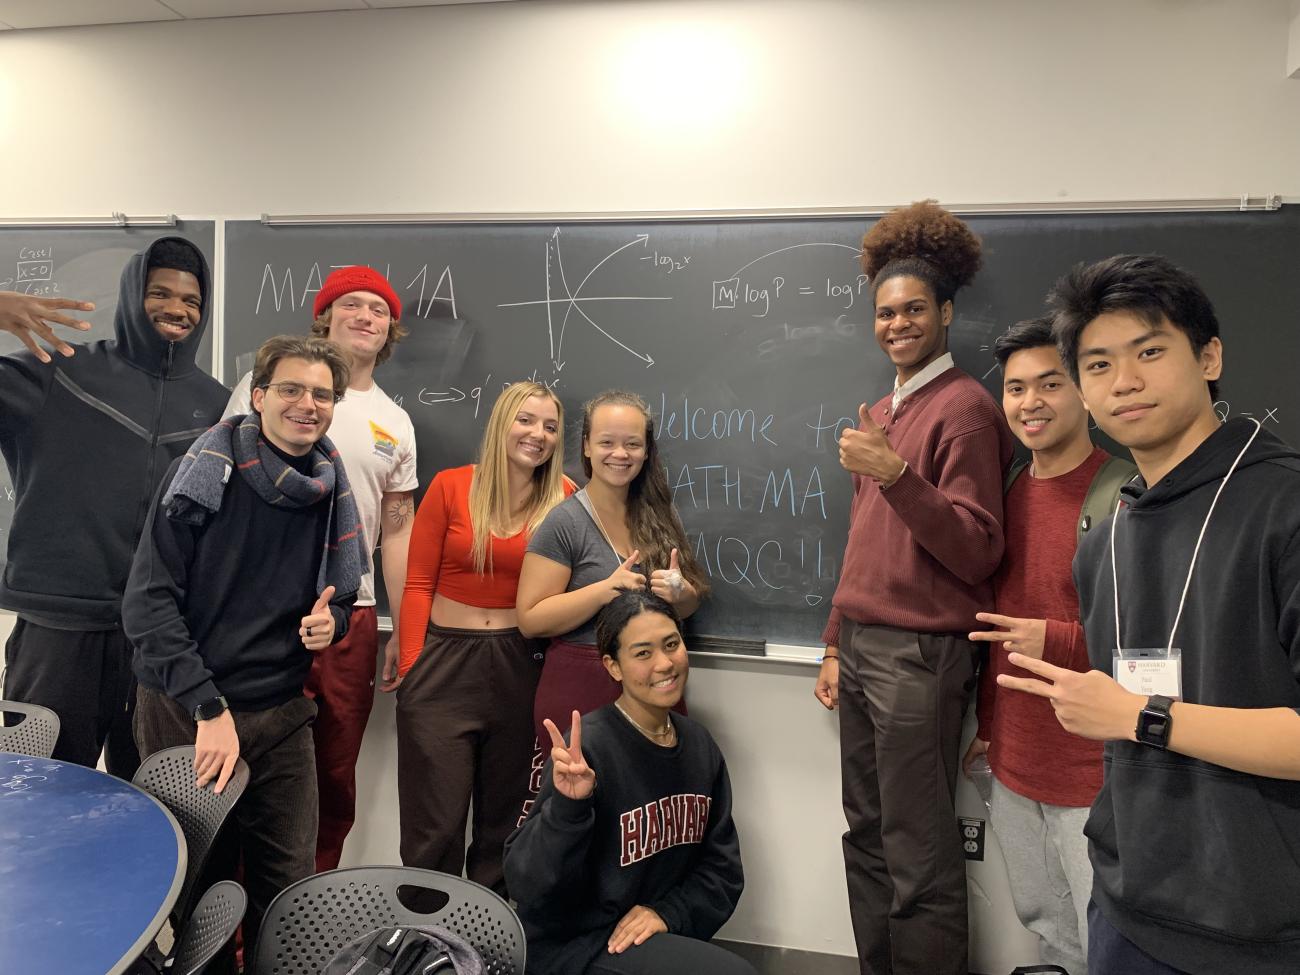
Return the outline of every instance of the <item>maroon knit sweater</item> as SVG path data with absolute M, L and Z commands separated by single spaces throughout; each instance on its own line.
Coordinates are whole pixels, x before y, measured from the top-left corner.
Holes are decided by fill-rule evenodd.
M 1096 447 L 1090 457 L 1071 472 L 1052 478 L 1034 478 L 1026 471 L 1016 481 L 1007 496 L 1006 557 L 994 578 L 995 612 L 1006 616 L 1046 620 L 1044 661 L 1083 673 L 1091 669 L 1072 574 L 1079 514 L 1095 475 L 1110 455 Z M 978 737 L 991 743 L 988 759 L 995 775 L 1008 788 L 1026 798 L 1053 805 L 1076 807 L 1091 805 L 1102 783 L 1102 743 L 1078 737 L 1063 730 L 1048 699 L 1016 691 L 1000 691 L 995 677 L 1002 672 L 1023 678 L 1034 675 L 1009 663 L 1004 644 L 988 644 L 989 663 L 982 669 L 977 701 Z
M 888 626 L 915 632 L 969 632 L 977 626 L 974 614 L 993 604 L 990 580 L 1003 554 L 1003 476 L 1013 452 L 1013 442 L 999 406 L 977 380 L 953 367 L 907 397 L 891 415 L 891 393 L 869 410 L 909 468 L 887 491 L 873 478 L 855 475 L 848 538 L 830 619 L 822 635 L 827 646 L 838 646 L 841 618 L 846 616 L 861 624 Z

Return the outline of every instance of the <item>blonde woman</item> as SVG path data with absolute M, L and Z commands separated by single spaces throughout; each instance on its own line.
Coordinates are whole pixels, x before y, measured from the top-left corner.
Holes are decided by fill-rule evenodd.
M 515 605 L 520 568 L 531 533 L 574 487 L 563 475 L 563 404 L 540 383 L 520 382 L 507 387 L 494 405 L 475 464 L 442 471 L 435 477 L 417 512 L 409 552 L 408 575 L 400 612 L 400 686 L 397 693 L 398 766 L 401 854 L 404 864 L 461 875 L 503 893 L 502 849 L 527 794 L 534 741 L 532 706 L 542 664 L 541 647 L 518 632 Z M 467 853 L 464 840 L 471 795 L 474 808 L 473 838 Z

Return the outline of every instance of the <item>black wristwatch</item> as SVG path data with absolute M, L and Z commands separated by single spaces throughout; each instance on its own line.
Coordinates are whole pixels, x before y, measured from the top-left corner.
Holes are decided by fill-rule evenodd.
M 193 717 L 195 721 L 211 720 L 219 716 L 228 709 L 228 704 L 224 696 L 218 696 L 196 706 L 193 712 Z
M 1151 695 L 1139 714 L 1135 734 L 1138 742 L 1150 746 L 1164 749 L 1168 747 L 1172 726 L 1171 708 L 1174 701 L 1169 697 L 1161 695 Z

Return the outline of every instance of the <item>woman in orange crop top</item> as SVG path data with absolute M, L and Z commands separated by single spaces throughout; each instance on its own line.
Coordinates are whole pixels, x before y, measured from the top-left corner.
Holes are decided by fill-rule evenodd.
M 544 385 L 524 381 L 509 386 L 497 399 L 485 430 L 477 464 L 440 471 L 420 504 L 412 531 L 407 578 L 400 611 L 400 686 L 397 691 L 398 773 L 401 855 L 404 864 L 460 875 L 464 866 L 470 879 L 503 893 L 502 850 L 528 794 L 534 740 L 532 708 L 542 664 L 541 645 L 519 634 L 514 601 L 521 566 L 530 533 L 574 487 L 563 475 L 563 404 Z M 474 837 L 466 852 L 464 840 L 471 795 L 474 801 Z

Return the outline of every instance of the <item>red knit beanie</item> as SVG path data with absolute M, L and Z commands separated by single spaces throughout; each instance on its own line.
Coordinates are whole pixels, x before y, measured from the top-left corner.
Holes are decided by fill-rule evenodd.
M 388 280 L 374 269 L 363 266 L 350 266 L 334 270 L 325 280 L 315 298 L 313 314 L 317 319 L 339 296 L 358 291 L 366 291 L 379 295 L 387 302 L 393 321 L 401 318 L 401 302 Z

